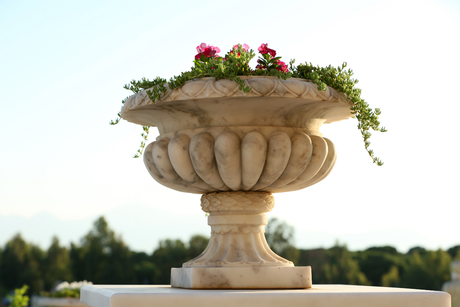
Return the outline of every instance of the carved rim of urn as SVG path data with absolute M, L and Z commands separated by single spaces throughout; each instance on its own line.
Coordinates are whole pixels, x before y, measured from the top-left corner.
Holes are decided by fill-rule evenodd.
M 152 102 L 148 96 L 146 90 L 129 97 L 124 104 L 120 113 L 122 118 L 130 122 L 147 126 L 156 126 L 160 133 L 160 137 L 166 133 L 202 127 L 245 126 L 269 126 L 302 128 L 309 134 L 317 134 L 322 124 L 334 122 L 352 117 L 350 108 L 352 104 L 345 96 L 334 89 L 328 87 L 326 91 L 319 91 L 316 84 L 304 79 L 292 78 L 285 80 L 274 77 L 240 76 L 251 89 L 249 93 L 242 92 L 236 83 L 227 79 L 204 78 L 186 82 L 182 87 L 167 91 L 159 101 Z

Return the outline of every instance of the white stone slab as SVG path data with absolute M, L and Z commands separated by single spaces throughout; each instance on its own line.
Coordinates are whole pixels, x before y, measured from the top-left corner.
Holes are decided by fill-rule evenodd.
M 83 286 L 81 292 L 81 301 L 92 307 L 172 307 L 252 307 L 280 307 L 284 306 L 295 307 L 389 307 L 451 307 L 450 295 L 444 292 L 382 287 L 336 285 L 313 285 L 311 289 L 288 290 L 200 290 L 171 288 L 170 286 L 152 285 L 93 285 L 91 286 Z
M 311 271 L 311 267 L 217 267 L 215 268 L 172 268 L 171 273 L 171 287 L 198 289 L 277 289 L 303 289 L 312 287 Z

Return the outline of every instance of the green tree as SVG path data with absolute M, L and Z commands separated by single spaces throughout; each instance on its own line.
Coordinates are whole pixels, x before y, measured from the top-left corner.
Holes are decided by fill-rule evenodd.
M 460 245 L 455 245 L 457 246 L 454 246 L 448 249 L 447 251 L 450 255 L 452 259 L 459 259 L 460 261 Z
M 206 237 L 201 235 L 195 235 L 190 238 L 188 245 L 188 256 L 191 260 L 192 259 L 200 255 L 206 248 L 209 242 L 209 238 Z
M 131 265 L 130 259 L 131 253 L 121 238 L 116 236 L 114 232 L 109 228 L 105 219 L 101 216 L 94 224 L 93 229 L 81 240 L 81 247 L 71 244 L 71 257 L 74 276 L 81 280 L 85 279 L 97 283 L 110 284 L 125 283 L 129 284 L 135 281 L 134 271 Z M 75 269 L 81 270 L 76 273 Z
M 131 252 L 131 265 L 134 269 L 135 281 L 136 284 L 153 284 L 158 278 L 159 271 L 157 267 L 153 262 L 150 256 L 143 252 Z
M 265 228 L 265 236 L 268 244 L 273 251 L 280 256 L 287 259 L 291 261 L 296 265 L 298 264 L 300 255 L 300 251 L 294 246 L 294 228 L 283 221 L 281 221 L 276 218 L 271 218 Z
M 398 267 L 396 266 L 392 266 L 389 271 L 382 276 L 381 281 L 382 286 L 389 287 L 399 287 L 401 283 Z
M 314 283 L 326 283 L 326 279 L 324 275 L 324 271 L 323 268 L 327 261 L 326 256 L 326 249 L 322 248 L 317 249 L 303 250 L 299 250 L 299 259 L 297 265 L 302 266 L 311 266 L 312 274 Z
M 389 246 L 378 246 L 374 247 L 367 248 L 366 251 L 375 252 L 381 252 L 387 254 L 398 255 L 400 254 L 395 247 Z
M 83 248 L 72 242 L 70 246 L 69 255 L 70 261 L 70 265 L 71 273 L 74 279 L 75 280 L 82 281 L 80 280 L 85 280 L 85 271 L 84 259 Z M 91 280 L 87 278 L 86 278 L 87 280 Z
M 416 251 L 412 254 L 408 256 L 408 266 L 401 278 L 401 287 L 432 290 L 441 290 L 442 284 L 450 279 L 450 265 L 451 259 L 450 254 L 440 249 L 437 251 L 427 251 L 425 254 L 421 255 Z
M 270 247 L 275 253 L 280 254 L 286 249 L 293 246 L 294 236 L 294 228 L 283 221 L 281 221 L 276 218 L 270 218 L 266 227 L 265 228 L 265 235 L 267 242 Z
M 53 236 L 52 243 L 47 252 L 43 267 L 44 277 L 43 275 L 45 289 L 49 291 L 52 290 L 53 284 L 59 281 L 66 281 L 71 282 L 73 278 L 71 271 L 70 261 L 70 257 L 68 249 L 59 245 L 59 239 Z
M 424 248 L 419 246 L 415 246 L 415 247 L 410 248 L 407 253 L 409 255 L 411 255 L 415 253 L 416 251 L 419 255 L 423 255 L 427 253 L 428 251 Z
M 398 272 L 404 272 L 404 255 L 398 253 L 395 248 L 388 246 L 384 246 L 382 247 L 372 247 L 365 250 L 354 253 L 354 257 L 358 262 L 361 271 L 365 274 L 366 278 L 370 281 L 371 285 L 378 286 L 382 286 L 382 278 L 385 274 L 389 273 L 392 267 L 396 267 Z M 393 271 L 391 277 L 395 276 Z M 396 281 L 392 280 L 393 284 Z
M 351 254 L 348 250 L 346 245 L 341 245 L 337 242 L 335 246 L 326 251 L 326 262 L 323 267 L 325 282 L 333 284 L 337 283 L 341 284 L 364 285 L 370 284 L 369 282 L 364 274 L 361 272 L 357 261 L 352 258 Z
M 190 260 L 188 248 L 186 246 L 181 240 L 173 240 L 167 239 L 159 242 L 159 246 L 153 253 L 152 258 L 153 262 L 158 268 L 158 276 L 154 283 L 159 284 L 170 284 L 170 276 L 171 268 L 180 268 L 184 262 Z
M 37 293 L 42 290 L 43 286 L 41 267 L 44 257 L 44 252 L 37 246 L 25 242 L 19 233 L 9 240 L 2 251 L 0 267 L 0 275 L 1 283 L 4 289 L 10 290 L 21 287 L 25 284 L 31 285 L 31 291 Z

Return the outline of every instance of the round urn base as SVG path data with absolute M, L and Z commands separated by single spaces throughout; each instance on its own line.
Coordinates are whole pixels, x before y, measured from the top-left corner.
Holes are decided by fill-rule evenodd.
M 204 194 L 201 200 L 202 209 L 209 214 L 208 223 L 211 227 L 211 237 L 207 248 L 197 257 L 183 264 L 183 268 L 173 268 L 171 274 L 171 286 L 183 288 L 206 289 L 249 289 L 304 288 L 310 288 L 312 283 L 310 267 L 294 267 L 292 262 L 279 256 L 271 250 L 266 241 L 264 234 L 264 226 L 268 223 L 265 213 L 272 210 L 274 206 L 274 200 L 272 194 L 267 192 L 255 192 L 236 191 L 232 192 L 216 192 Z

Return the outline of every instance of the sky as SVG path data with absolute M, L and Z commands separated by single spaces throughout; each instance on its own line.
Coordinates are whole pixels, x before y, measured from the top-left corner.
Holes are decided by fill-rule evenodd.
M 372 134 L 371 147 L 385 164 L 381 167 L 374 165 L 364 149 L 355 119 L 324 125 L 321 132 L 336 144 L 338 161 L 328 178 L 309 188 L 294 192 L 275 194 L 276 206 L 269 216 L 281 218 L 296 229 L 296 245 L 303 248 L 330 247 L 337 240 L 355 250 L 377 245 L 392 245 L 404 252 L 412 246 L 420 245 L 430 249 L 445 248 L 460 244 L 460 204 L 458 189 L 460 168 L 455 157 L 460 149 L 458 134 L 460 50 L 460 2 L 447 0 L 269 1 L 228 2 L 202 1 L 20 1 L 0 0 L 0 215 L 4 221 L 27 221 L 43 214 L 52 215 L 56 221 L 74 223 L 81 221 L 81 233 L 70 236 L 57 226 L 52 234 L 75 241 L 89 230 L 87 222 L 101 216 L 117 216 L 110 225 L 135 249 L 149 251 L 162 239 L 173 237 L 188 238 L 195 231 L 210 233 L 198 201 L 201 196 L 172 191 L 155 182 L 145 169 L 142 159 L 131 159 L 141 140 L 141 127 L 124 121 L 114 127 L 108 124 L 120 110 L 121 100 L 131 94 L 122 87 L 132 79 L 163 77 L 169 78 L 191 68 L 197 45 L 203 42 L 217 46 L 224 52 L 236 43 L 245 43 L 255 50 L 263 43 L 276 50 L 283 60 L 337 66 L 345 62 L 353 70 L 363 97 L 371 106 L 382 110 L 381 122 L 389 132 Z M 22 232 L 25 238 L 47 246 L 52 238 L 41 241 L 32 235 L 40 231 L 27 229 L 28 223 L 4 223 L 0 227 L 0 247 L 15 233 Z M 150 141 L 155 139 L 157 132 L 152 130 Z

